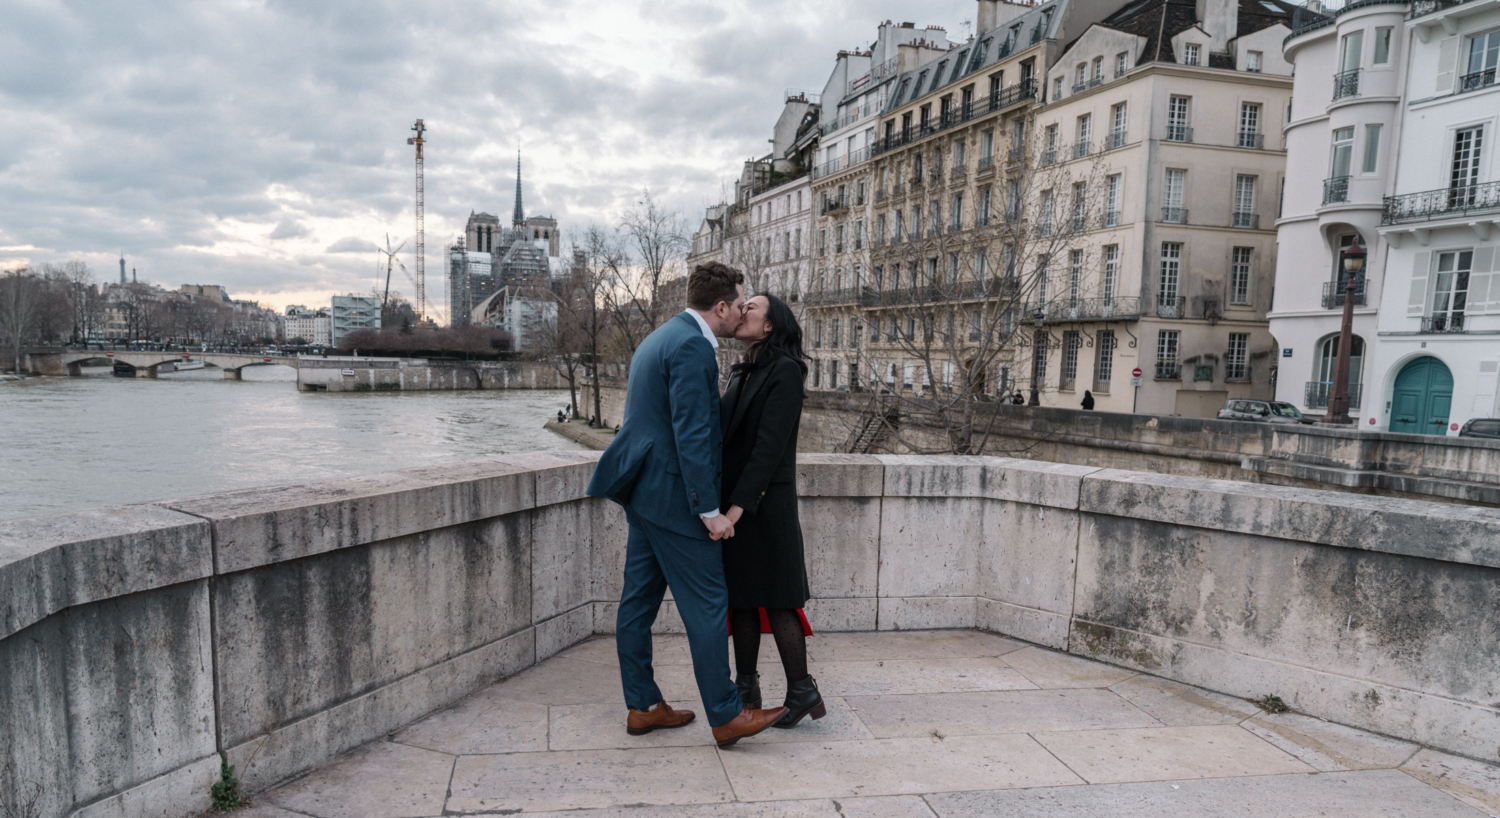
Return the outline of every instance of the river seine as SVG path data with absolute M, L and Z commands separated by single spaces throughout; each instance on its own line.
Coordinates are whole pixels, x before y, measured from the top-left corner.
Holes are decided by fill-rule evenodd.
M 114 378 L 106 374 L 0 383 L 0 519 L 62 511 L 190 496 L 255 486 L 316 481 L 339 476 L 539 450 L 578 450 L 584 448 L 541 427 L 567 403 L 566 391 L 482 391 L 355 394 L 297 392 L 294 373 L 284 367 L 248 367 L 242 381 L 224 381 L 218 369 L 167 375 L 155 380 Z

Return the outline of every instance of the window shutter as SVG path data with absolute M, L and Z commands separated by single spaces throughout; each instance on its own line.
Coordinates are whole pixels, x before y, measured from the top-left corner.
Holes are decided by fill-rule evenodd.
M 1449 37 L 1442 40 L 1439 47 L 1439 60 L 1436 92 L 1441 93 L 1451 93 L 1454 89 L 1454 76 L 1458 53 L 1458 37 Z
M 1475 248 L 1469 280 L 1469 293 L 1467 301 L 1467 311 L 1473 313 L 1500 312 L 1500 292 L 1496 292 L 1497 276 L 1492 272 L 1495 253 L 1495 246 L 1484 246 Z
M 1422 316 L 1425 311 L 1428 278 L 1432 254 L 1428 252 L 1415 254 L 1414 260 L 1410 294 L 1407 310 L 1408 316 Z

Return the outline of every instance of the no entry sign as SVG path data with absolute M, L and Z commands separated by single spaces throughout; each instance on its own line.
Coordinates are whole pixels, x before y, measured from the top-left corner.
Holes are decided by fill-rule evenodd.
M 1132 370 L 1132 377 L 1139 378 L 1143 376 L 1143 372 L 1141 368 L 1137 367 Z

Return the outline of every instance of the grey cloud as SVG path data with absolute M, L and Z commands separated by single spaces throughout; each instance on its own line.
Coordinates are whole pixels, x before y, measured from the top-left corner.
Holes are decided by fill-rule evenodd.
M 367 240 L 352 236 L 342 238 L 336 241 L 324 251 L 328 253 L 358 253 L 372 251 L 378 249 L 375 244 Z
M 285 219 L 279 223 L 269 236 L 270 240 L 280 240 L 304 237 L 309 235 L 313 232 L 304 225 L 292 219 Z

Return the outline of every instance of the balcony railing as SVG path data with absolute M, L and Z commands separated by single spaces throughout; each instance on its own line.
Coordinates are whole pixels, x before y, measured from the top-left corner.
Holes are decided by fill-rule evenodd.
M 1254 213 L 1240 212 L 1234 212 L 1232 224 L 1234 228 L 1259 229 L 1259 215 Z
M 1126 141 L 1126 133 L 1123 131 L 1117 131 L 1110 134 L 1106 141 L 1106 150 L 1115 149 L 1125 146 Z
M 1102 227 L 1109 228 L 1115 227 L 1120 224 L 1121 214 L 1119 210 L 1111 210 L 1103 213 L 1100 218 Z
M 850 303 L 856 303 L 861 301 L 863 288 L 843 288 L 818 292 L 810 292 L 806 294 L 804 303 L 810 306 L 815 306 Z
M 993 154 L 981 156 L 978 161 L 978 170 L 982 172 L 993 167 L 994 161 Z
M 1324 183 L 1323 205 L 1347 202 L 1348 196 L 1350 176 L 1340 176 L 1327 179 Z
M 824 204 L 821 212 L 825 215 L 839 211 L 848 209 L 848 200 L 844 197 L 830 197 Z
M 1163 296 L 1159 295 L 1156 304 L 1156 316 L 1160 318 L 1179 319 L 1187 317 L 1186 310 L 1186 297 L 1176 296 Z
M 1055 145 L 1044 148 L 1038 161 L 1038 167 L 1047 167 L 1057 163 L 1058 146 Z
M 1411 3 L 1410 12 L 1410 17 L 1414 19 L 1429 14 L 1459 5 L 1466 0 L 1415 0 Z
M 1024 148 L 1018 147 L 1013 147 L 1007 150 L 1007 164 L 1018 164 L 1024 160 Z
M 1181 380 L 1181 363 L 1173 361 L 1158 361 L 1155 367 L 1155 379 L 1160 380 Z
M 1342 309 L 1346 299 L 1347 287 L 1338 282 L 1325 282 L 1323 285 L 1322 300 L 1323 309 Z M 1357 279 L 1353 301 L 1354 306 L 1366 306 L 1366 283 L 1362 277 Z
M 1445 313 L 1422 317 L 1421 333 L 1464 333 L 1464 313 Z
M 1082 158 L 1088 156 L 1090 152 L 1090 145 L 1086 140 L 1075 144 L 1073 147 L 1072 154 L 1073 158 Z
M 1464 75 L 1461 79 L 1459 93 L 1475 90 L 1493 85 L 1496 78 L 1496 67 L 1485 70 Z
M 1179 207 L 1162 207 L 1162 223 L 1182 224 L 1186 224 L 1188 220 L 1188 209 Z
M 1490 182 L 1482 184 L 1433 190 L 1384 198 L 1383 224 L 1390 224 L 1448 218 L 1489 211 L 1500 211 L 1500 182 Z
M 1045 322 L 1056 323 L 1087 321 L 1138 320 L 1140 316 L 1140 297 L 1072 298 L 1064 297 L 1044 302 L 1032 302 L 1027 305 L 1025 313 L 1028 319 L 1033 320 L 1039 318 Z
M 1238 147 L 1249 149 L 1264 149 L 1264 134 L 1255 132 L 1241 131 L 1238 136 Z
M 1334 75 L 1334 89 L 1333 100 L 1356 96 L 1359 94 L 1360 69 L 1356 68 Z
M 1333 386 L 1331 382 L 1314 381 L 1305 383 L 1304 406 L 1310 409 L 1326 409 L 1332 394 Z M 1348 409 L 1358 409 L 1360 406 L 1362 390 L 1362 384 L 1353 383 L 1348 386 L 1349 402 Z
M 1183 124 L 1177 124 L 1169 123 L 1167 127 L 1166 136 L 1166 141 L 1190 143 L 1193 142 L 1193 128 L 1187 126 Z
M 874 199 L 876 203 L 885 201 L 888 197 L 887 189 L 881 188 L 875 191 Z

